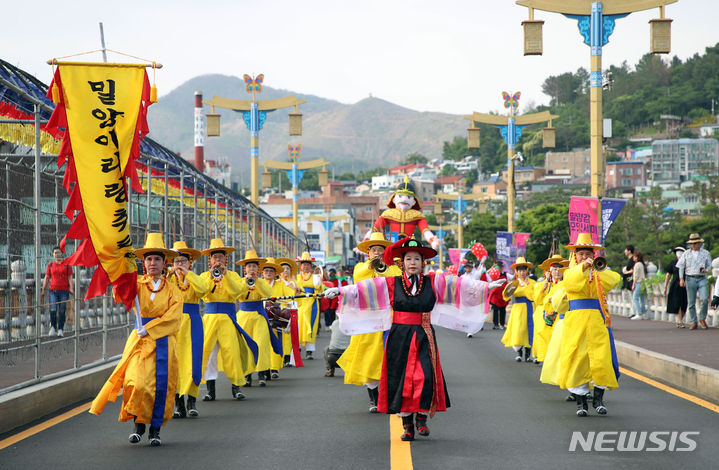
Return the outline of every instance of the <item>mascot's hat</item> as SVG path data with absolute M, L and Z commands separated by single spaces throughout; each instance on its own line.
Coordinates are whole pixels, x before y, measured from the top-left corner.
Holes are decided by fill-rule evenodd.
M 390 208 L 395 208 L 394 197 L 398 194 L 406 195 L 411 196 L 415 198 L 415 203 L 412 208 L 416 210 L 421 210 L 421 205 L 416 195 L 414 185 L 410 182 L 409 177 L 405 175 L 404 182 L 400 183 L 388 202 L 387 205 Z

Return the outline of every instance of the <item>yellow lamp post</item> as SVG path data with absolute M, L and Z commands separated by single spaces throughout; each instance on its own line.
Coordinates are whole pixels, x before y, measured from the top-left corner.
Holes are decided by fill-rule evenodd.
M 267 170 L 268 168 L 286 170 L 291 183 L 293 192 L 292 201 L 293 227 L 293 232 L 295 236 L 299 236 L 298 215 L 298 186 L 305 170 L 315 168 L 322 168 L 318 176 L 318 182 L 319 186 L 327 185 L 328 173 L 325 167 L 331 163 L 323 159 L 318 159 L 306 162 L 298 163 L 298 159 L 301 152 L 301 145 L 293 146 L 288 144 L 288 151 L 292 162 L 283 162 L 268 160 L 263 163 L 264 169 L 262 176 L 262 187 L 271 187 L 271 175 Z
M 615 20 L 626 16 L 631 13 L 659 7 L 660 18 L 650 20 L 651 34 L 650 53 L 670 53 L 670 24 L 672 20 L 665 18 L 665 6 L 678 0 L 609 0 L 599 1 L 577 0 L 517 0 L 516 4 L 529 8 L 529 20 L 523 23 L 525 34 L 525 55 L 542 55 L 542 21 L 534 20 L 534 9 L 563 14 L 571 19 L 577 20 L 580 33 L 583 37 L 584 43 L 590 46 L 590 142 L 591 154 L 591 196 L 599 199 L 603 196 L 604 188 L 605 163 L 602 153 L 603 124 L 602 115 L 602 47 L 607 44 L 615 26 Z M 598 216 L 599 225 L 597 233 L 601 233 L 601 212 Z
M 307 100 L 300 100 L 294 95 L 276 99 L 256 101 L 256 93 L 261 92 L 265 75 L 261 74 L 255 77 L 244 75 L 244 80 L 246 84 L 246 91 L 252 94 L 252 101 L 237 100 L 215 96 L 210 100 L 202 102 L 211 106 L 211 113 L 207 115 L 208 136 L 219 136 L 219 115 L 214 113 L 215 107 L 241 112 L 245 123 L 251 134 L 251 200 L 254 205 L 259 205 L 259 132 L 262 128 L 266 118 L 267 113 L 283 108 L 294 107 L 295 112 L 290 114 L 290 124 L 289 135 L 301 135 L 302 131 L 301 122 L 301 115 L 298 110 L 298 106 Z
M 469 201 L 484 199 L 486 196 L 482 194 L 464 193 L 464 183 L 459 181 L 456 194 L 452 194 L 441 192 L 436 193 L 436 205 L 441 207 L 441 204 L 440 200 L 450 200 L 454 201 L 455 208 L 457 212 L 457 224 L 456 224 L 458 248 L 461 249 L 463 246 L 463 213 Z
M 499 128 L 507 145 L 507 157 L 508 179 L 507 192 L 508 214 L 508 232 L 514 232 L 514 209 L 515 205 L 514 164 L 515 155 L 514 151 L 515 145 L 519 140 L 523 129 L 526 125 L 549 122 L 549 127 L 544 130 L 545 137 L 543 146 L 548 147 L 554 147 L 554 128 L 550 126 L 552 119 L 557 119 L 558 115 L 553 115 L 548 111 L 516 116 L 516 111 L 521 93 L 517 91 L 513 96 L 503 91 L 504 106 L 510 110 L 509 116 L 503 116 L 476 112 L 463 117 L 471 122 L 471 126 L 468 130 L 468 148 L 479 148 L 479 128 L 475 127 L 476 122 L 493 125 Z
M 448 231 L 453 230 L 457 230 L 458 224 L 444 225 L 445 219 L 445 215 L 437 215 L 436 220 L 437 218 L 438 225 L 430 225 L 428 226 L 442 242 Z M 444 243 L 440 243 L 438 251 L 439 265 L 439 269 L 443 270 L 443 247 Z

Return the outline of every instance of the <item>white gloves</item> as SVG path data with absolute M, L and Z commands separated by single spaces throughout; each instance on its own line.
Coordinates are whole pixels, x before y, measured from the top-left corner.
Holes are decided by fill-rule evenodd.
M 331 287 L 333 288 L 326 289 L 324 292 L 324 297 L 329 298 L 327 299 L 332 299 L 340 295 L 340 289 L 337 287 Z
M 146 334 L 148 334 L 145 327 L 143 326 L 141 326 L 138 330 L 137 328 L 136 334 L 141 338 L 148 335 Z
M 322 284 L 322 280 L 320 276 L 321 275 L 315 274 L 313 276 L 313 283 L 315 287 L 315 288 L 319 288 Z
M 499 287 L 501 287 L 507 280 L 503 278 L 500 278 L 500 279 L 493 281 L 490 282 L 488 287 L 489 287 L 490 290 Z

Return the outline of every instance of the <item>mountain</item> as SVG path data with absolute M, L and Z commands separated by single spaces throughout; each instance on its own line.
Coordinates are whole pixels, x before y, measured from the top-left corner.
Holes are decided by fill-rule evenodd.
M 288 136 L 288 113 L 294 109 L 283 109 L 269 113 L 260 135 L 260 161 L 268 159 L 285 161 L 288 157 L 287 144 L 302 144 L 302 160 L 324 158 L 334 163 L 332 170 L 338 173 L 345 171 L 358 171 L 380 166 L 390 167 L 399 163 L 401 158 L 416 151 L 432 159 L 441 156 L 443 141 L 451 141 L 454 136 L 463 134 L 468 123 L 461 116 L 441 113 L 420 112 L 408 109 L 378 98 L 369 97 L 354 104 L 345 104 L 311 95 L 304 95 L 288 91 L 264 87 L 257 99 L 271 99 L 294 94 L 308 102 L 299 107 L 303 117 L 303 136 Z M 215 74 L 195 77 L 164 96 L 149 108 L 148 117 L 151 137 L 169 148 L 177 151 L 187 158 L 193 159 L 193 122 L 194 92 L 202 90 L 204 100 L 217 96 L 245 100 L 249 97 L 241 78 Z M 227 157 L 234 168 L 244 170 L 249 166 L 250 136 L 240 114 L 229 110 L 215 109 L 216 113 L 221 114 L 221 137 L 207 137 L 205 144 L 205 159 Z M 206 106 L 205 113 L 211 112 Z

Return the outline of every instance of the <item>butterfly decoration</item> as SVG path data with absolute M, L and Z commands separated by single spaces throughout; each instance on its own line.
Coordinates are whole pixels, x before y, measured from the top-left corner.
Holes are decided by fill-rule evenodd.
M 518 102 L 521 96 L 521 92 L 517 92 L 512 95 L 506 92 L 502 92 L 502 96 L 504 101 L 505 108 L 509 108 L 511 107 L 516 109 L 518 106 Z
M 301 145 L 298 145 L 293 147 L 292 145 L 288 145 L 288 151 L 290 156 L 293 157 L 299 157 L 300 155 L 301 149 Z
M 260 74 L 254 78 L 249 75 L 244 74 L 243 78 L 246 85 L 246 90 L 248 93 L 253 92 L 262 92 L 262 84 L 264 79 L 264 75 Z

